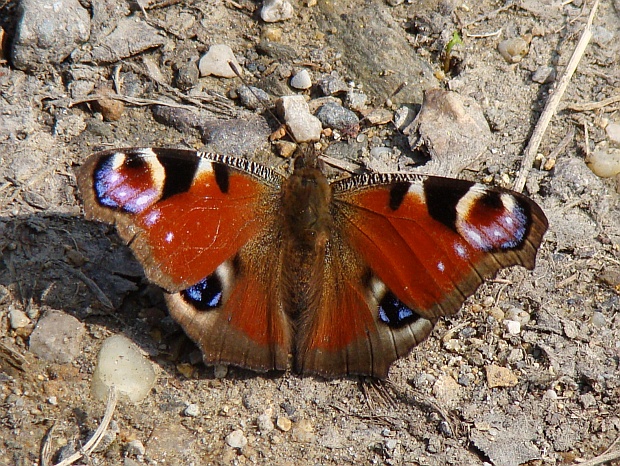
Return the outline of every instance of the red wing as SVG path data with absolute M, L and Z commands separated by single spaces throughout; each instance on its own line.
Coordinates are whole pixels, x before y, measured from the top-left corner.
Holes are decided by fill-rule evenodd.
M 547 220 L 542 211 L 533 201 L 518 193 L 488 187 L 461 180 L 432 177 L 412 177 L 409 182 L 404 180 L 377 186 L 358 184 L 357 189 L 339 191 L 336 183 L 336 200 L 341 224 L 347 240 L 364 258 L 372 270 L 395 296 L 411 309 L 429 319 L 455 312 L 486 278 L 493 276 L 499 269 L 512 265 L 521 265 L 533 269 L 537 250 L 547 226 Z
M 87 217 L 115 224 L 119 234 L 128 243 L 143 266 L 149 280 L 173 293 L 167 297 L 171 314 L 202 349 L 206 363 L 229 363 L 257 370 L 285 369 L 291 345 L 291 330 L 289 320 L 282 310 L 281 298 L 277 285 L 281 263 L 277 221 L 278 217 L 280 176 L 263 167 L 242 159 L 188 151 L 159 149 L 121 149 L 94 154 L 80 169 L 78 181 Z
M 297 348 L 296 366 L 303 372 L 315 372 L 330 376 L 353 373 L 385 378 L 391 363 L 427 337 L 438 317 L 456 312 L 483 281 L 504 267 L 517 264 L 533 268 L 537 249 L 547 228 L 547 221 L 542 211 L 534 202 L 519 194 L 453 179 L 379 174 L 354 178 L 334 184 L 334 230 L 326 257 L 321 299 L 317 310 L 305 315 Z
M 195 284 L 213 272 L 221 263 L 230 258 L 251 238 L 270 226 L 277 203 L 279 176 L 265 169 L 259 173 L 255 165 L 245 160 L 215 156 L 211 159 L 199 156 L 193 151 L 154 149 L 129 149 L 102 152 L 94 155 L 80 169 L 78 180 L 87 218 L 115 224 L 120 236 L 128 243 L 144 267 L 148 279 L 169 291 L 178 291 Z

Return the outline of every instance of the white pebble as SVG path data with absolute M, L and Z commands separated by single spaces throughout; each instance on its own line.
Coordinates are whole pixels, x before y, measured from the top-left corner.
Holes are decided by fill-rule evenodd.
M 594 150 L 587 159 L 586 163 L 593 173 L 600 177 L 604 178 L 613 177 L 620 173 L 620 149 L 610 148 L 600 148 Z
M 289 129 L 295 141 L 299 143 L 307 142 L 318 141 L 320 137 L 322 129 L 322 125 L 319 119 L 310 113 L 308 105 L 303 96 L 282 96 L 277 103 L 278 109 Z
M 200 410 L 198 406 L 198 405 L 192 403 L 187 406 L 184 411 L 184 415 L 190 417 L 198 417 L 200 414 Z
M 235 430 L 226 436 L 225 441 L 230 447 L 240 449 L 246 446 L 248 442 L 242 430 L 238 429 L 239 430 Z
M 620 145 L 620 123 L 612 122 L 607 125 L 605 129 L 608 138 L 611 144 Z
M 288 20 L 294 15 L 294 10 L 291 4 L 286 0 L 265 0 L 260 14 L 263 21 L 269 23 Z
M 9 317 L 10 325 L 12 329 L 16 329 L 23 328 L 29 325 L 31 322 L 27 315 L 23 311 L 11 305 L 9 307 Z
M 504 320 L 504 325 L 508 333 L 512 335 L 517 335 L 520 333 L 521 329 L 521 323 L 517 321 L 511 320 Z
M 230 61 L 241 74 L 241 68 L 234 55 L 232 50 L 228 45 L 222 44 L 215 44 L 210 47 L 208 51 L 200 60 L 199 65 L 200 75 L 204 77 L 210 75 L 227 78 L 232 78 L 237 76 L 229 64 Z
M 109 390 L 113 385 L 122 397 L 125 397 L 135 404 L 147 396 L 155 382 L 156 377 L 152 364 L 141 353 L 136 345 L 129 339 L 121 335 L 115 335 L 105 340 L 98 355 L 97 364 L 92 379 L 92 392 L 94 397 L 102 401 L 106 399 Z
M 312 85 L 310 74 L 307 69 L 302 69 L 294 75 L 291 79 L 290 83 L 292 88 L 302 90 L 309 89 Z

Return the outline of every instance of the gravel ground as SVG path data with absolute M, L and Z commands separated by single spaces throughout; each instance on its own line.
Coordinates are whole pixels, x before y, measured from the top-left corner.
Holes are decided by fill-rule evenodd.
M 199 76 L 214 64 L 201 59 L 213 44 L 229 46 L 245 81 L 273 95 L 306 94 L 313 110 L 330 100 L 353 111 L 341 112 L 338 104 L 322 137 L 325 153 L 346 167 L 358 164 L 377 170 L 411 170 L 426 154 L 413 147 L 403 123 L 419 110 L 425 89 L 448 89 L 480 111 L 490 130 L 473 160 L 437 160 L 421 168 L 506 187 L 513 185 L 529 137 L 585 26 L 592 2 L 527 0 L 502 6 L 497 2 L 323 1 L 277 2 L 271 11 L 252 1 L 174 1 L 139 5 L 113 0 L 92 3 L 60 0 L 50 7 L 40 0 L 0 2 L 0 285 L 0 464 L 36 465 L 46 433 L 55 425 L 47 443 L 54 464 L 80 448 L 98 426 L 106 406 L 92 397 L 90 385 L 99 349 L 107 337 L 122 333 L 137 345 L 154 366 L 158 379 L 146 399 L 136 404 L 121 400 L 103 441 L 82 465 L 251 464 L 530 465 L 571 464 L 600 455 L 620 438 L 620 178 L 596 176 L 585 163 L 586 157 L 619 158 L 620 3 L 603 1 L 594 22 L 593 37 L 544 138 L 525 190 L 546 212 L 550 225 L 533 271 L 513 267 L 482 286 L 455 316 L 441 320 L 427 341 L 392 366 L 387 383 L 349 377 L 333 380 L 283 373 L 263 375 L 235 368 L 205 368 L 198 352 L 167 315 L 160 290 L 145 282 L 141 268 L 110 227 L 84 221 L 76 191 L 75 170 L 90 153 L 103 148 L 138 146 L 206 148 L 248 157 L 286 171 L 285 142 L 273 148 L 267 138 L 277 125 L 267 113 L 250 110 L 254 96 L 239 90 L 239 77 Z M 455 30 L 464 42 L 453 48 L 446 72 L 442 55 Z M 374 120 L 380 109 L 388 118 Z

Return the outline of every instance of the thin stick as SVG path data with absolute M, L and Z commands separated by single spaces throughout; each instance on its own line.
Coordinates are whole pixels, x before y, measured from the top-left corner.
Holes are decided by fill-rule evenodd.
M 570 104 L 565 107 L 576 112 L 589 111 L 599 109 L 615 103 L 620 101 L 620 94 L 605 99 L 599 102 L 592 102 L 580 104 L 578 103 Z
M 524 188 L 528 173 L 533 163 L 538 149 L 548 125 L 556 110 L 566 90 L 570 80 L 580 61 L 592 36 L 592 23 L 598 7 L 599 0 L 595 0 L 586 25 L 579 41 L 563 74 L 559 81 L 557 87 L 550 97 L 542 113 L 525 150 L 519 174 L 516 179 L 513 188 L 516 192 L 521 192 Z
M 104 292 L 101 290 L 95 282 L 78 269 L 76 269 L 61 261 L 57 261 L 58 265 L 65 270 L 71 273 L 78 278 L 93 292 L 104 307 L 110 310 L 114 310 L 114 305 Z
M 66 459 L 55 465 L 56 466 L 68 466 L 74 463 L 83 457 L 90 455 L 100 442 L 112 418 L 117 402 L 117 390 L 112 386 L 109 391 L 105 413 L 101 423 L 93 435 L 80 451 L 75 453 Z

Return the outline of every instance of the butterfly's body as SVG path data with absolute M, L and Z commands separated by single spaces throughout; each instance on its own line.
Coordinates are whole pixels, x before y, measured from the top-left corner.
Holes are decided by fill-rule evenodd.
M 206 363 L 228 363 L 261 371 L 293 367 L 297 372 L 337 376 L 356 373 L 384 378 L 391 363 L 427 337 L 438 317 L 454 313 L 485 279 L 504 267 L 517 264 L 531 268 L 548 222 L 537 205 L 522 195 L 460 180 L 404 174 L 369 174 L 329 183 L 311 156 L 299 157 L 293 174 L 286 178 L 260 165 L 238 158 L 168 149 L 121 149 L 94 154 L 84 165 L 78 178 L 88 217 L 116 224 L 119 232 L 143 264 L 148 278 L 166 290 L 170 313 L 201 348 Z

